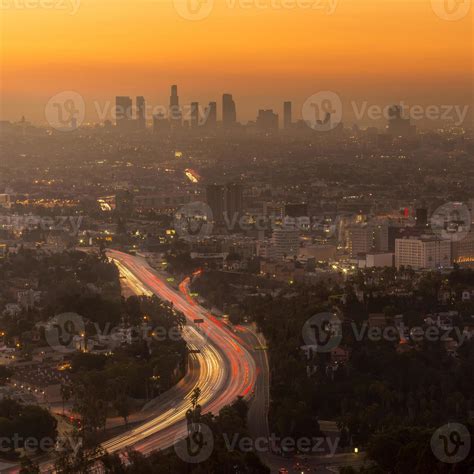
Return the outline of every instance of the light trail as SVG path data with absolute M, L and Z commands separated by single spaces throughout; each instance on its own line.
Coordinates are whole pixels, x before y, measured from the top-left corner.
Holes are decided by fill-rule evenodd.
M 200 350 L 196 355 L 200 366 L 200 376 L 196 384 L 201 390 L 200 403 L 204 413 L 211 412 L 216 414 L 225 406 L 233 402 L 239 395 L 247 399 L 251 397 L 257 374 L 254 359 L 244 346 L 227 327 L 217 320 L 204 308 L 200 306 L 189 296 L 188 287 L 190 280 L 186 279 L 180 286 L 182 294 L 167 285 L 153 269 L 148 265 L 144 259 L 120 252 L 111 250 L 106 253 L 114 261 L 132 289 L 139 294 L 149 295 L 154 294 L 164 300 L 172 303 L 174 308 L 184 313 L 187 323 L 182 334 L 190 348 Z M 118 451 L 131 446 L 142 452 L 147 453 L 157 449 L 169 448 L 178 439 L 187 435 L 187 428 L 185 415 L 190 406 L 191 389 L 178 403 L 174 408 L 165 410 L 153 419 L 128 432 L 103 443 L 103 448 L 110 452 Z M 195 319 L 203 319 L 202 329 L 196 328 Z
M 255 361 L 238 337 L 204 308 L 198 305 L 189 295 L 189 277 L 180 286 L 181 293 L 167 285 L 161 278 L 147 263 L 144 259 L 114 250 L 107 250 L 108 256 L 117 266 L 122 276 L 127 280 L 127 284 L 138 294 L 150 295 L 154 294 L 164 300 L 172 303 L 175 308 L 183 313 L 187 322 L 183 330 L 183 337 L 190 348 L 199 351 L 190 355 L 199 367 L 199 376 L 197 381 L 182 395 L 172 407 L 169 400 L 161 405 L 154 418 L 103 443 L 102 447 L 109 452 L 119 452 L 130 447 L 146 454 L 156 450 L 162 450 L 168 448 L 187 435 L 186 411 L 190 408 L 190 396 L 195 387 L 199 387 L 201 391 L 199 402 L 203 413 L 211 412 L 217 414 L 223 407 L 232 403 L 241 395 L 247 400 L 252 397 L 257 375 Z M 41 464 L 41 473 L 54 473 L 54 468 L 50 460 Z M 203 328 L 196 328 L 195 319 L 204 319 Z M 16 474 L 20 470 L 15 467 L 6 471 Z

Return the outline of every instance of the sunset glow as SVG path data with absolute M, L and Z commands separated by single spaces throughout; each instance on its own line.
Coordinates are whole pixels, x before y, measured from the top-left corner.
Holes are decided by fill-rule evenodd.
M 303 8 L 304 2 L 267 0 L 251 3 L 243 1 L 216 0 L 209 16 L 199 21 L 186 20 L 179 15 L 173 1 L 136 1 L 56 0 L 32 3 L 37 5 L 54 4 L 58 8 L 12 8 L 25 2 L 10 0 L 1 11 L 2 27 L 2 119 L 17 119 L 19 111 L 36 121 L 42 121 L 44 105 L 51 96 L 63 90 L 75 90 L 83 96 L 87 104 L 112 100 L 115 94 L 142 95 L 155 104 L 167 103 L 169 84 L 180 84 L 182 101 L 200 100 L 206 102 L 227 91 L 232 92 L 239 102 L 239 118 L 251 119 L 256 113 L 255 101 L 264 108 L 289 98 L 297 103 L 318 90 L 335 90 L 347 101 L 364 100 L 384 104 L 403 99 L 417 103 L 456 104 L 470 93 L 472 68 L 472 11 L 460 21 L 446 21 L 437 16 L 429 0 L 397 1 L 340 0 L 334 5 L 327 0 L 311 3 L 315 8 Z M 88 107 L 88 118 L 94 122 L 93 107 Z

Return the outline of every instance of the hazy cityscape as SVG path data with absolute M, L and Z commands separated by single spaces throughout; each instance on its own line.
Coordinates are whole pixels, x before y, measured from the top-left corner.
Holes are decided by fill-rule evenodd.
M 110 7 L 78 2 L 4 2 L 0 14 L 6 20 L 0 117 L 0 473 L 9 473 L 358 474 L 462 474 L 474 471 L 474 142 L 472 83 L 472 13 L 469 2 L 410 1 L 405 4 L 362 1 L 358 11 L 351 1 L 169 2 Z M 404 30 L 390 30 L 404 12 L 411 11 L 420 29 L 419 42 L 406 43 Z M 260 27 L 262 35 L 286 25 L 272 43 L 239 36 L 235 25 Z M 163 49 L 148 43 L 154 20 Z M 326 62 L 319 77 L 312 67 L 319 54 Z M 65 39 L 70 28 L 70 44 L 55 43 L 54 32 Z M 431 40 L 444 34 L 445 46 L 436 49 Z M 233 64 L 226 55 L 214 58 L 224 46 L 233 55 Z M 330 60 L 344 57 L 344 71 Z M 337 35 L 323 36 L 330 24 Z M 359 18 L 365 29 L 352 28 Z

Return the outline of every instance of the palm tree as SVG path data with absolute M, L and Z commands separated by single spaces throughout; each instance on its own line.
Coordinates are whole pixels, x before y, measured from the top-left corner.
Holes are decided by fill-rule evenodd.
M 69 401 L 72 395 L 72 387 L 68 384 L 63 383 L 60 388 L 60 392 L 62 400 L 62 412 L 64 416 L 65 406 L 65 402 Z

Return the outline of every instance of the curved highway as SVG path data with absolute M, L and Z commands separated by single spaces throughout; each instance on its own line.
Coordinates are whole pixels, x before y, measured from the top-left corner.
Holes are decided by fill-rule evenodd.
M 252 396 L 257 377 L 256 365 L 253 357 L 244 346 L 244 342 L 204 308 L 200 306 L 190 297 L 188 289 L 189 277 L 180 286 L 181 293 L 167 285 L 158 273 L 149 266 L 145 259 L 114 250 L 108 250 L 107 255 L 117 266 L 121 274 L 136 294 L 155 295 L 161 299 L 172 303 L 175 308 L 184 314 L 186 321 L 183 331 L 183 337 L 192 351 L 190 368 L 199 374 L 188 374 L 191 382 L 172 388 L 158 399 L 154 418 L 103 443 L 102 447 L 109 452 L 116 452 L 131 447 L 145 454 L 155 450 L 168 448 L 187 435 L 186 411 L 190 408 L 190 396 L 195 387 L 199 387 L 201 391 L 199 402 L 203 413 L 211 412 L 217 414 L 223 407 L 232 403 L 239 395 L 249 400 Z M 53 472 L 51 460 L 41 463 L 41 472 Z M 18 473 L 18 467 L 13 467 L 3 472 Z
M 175 308 L 184 314 L 187 323 L 183 332 L 183 336 L 191 349 L 199 350 L 196 354 L 200 370 L 197 386 L 201 389 L 200 403 L 204 413 L 209 412 L 217 413 L 223 407 L 231 403 L 239 396 L 249 399 L 252 395 L 257 373 L 254 359 L 234 333 L 191 298 L 187 290 L 189 278 L 180 285 L 181 293 L 172 288 L 164 282 L 157 272 L 152 269 L 144 259 L 117 251 L 110 250 L 106 253 L 117 265 L 129 284 L 139 293 L 154 294 L 164 300 L 172 303 Z M 118 451 L 131 446 L 144 453 L 169 447 L 178 439 L 186 436 L 187 430 L 185 415 L 190 406 L 189 393 L 151 420 L 125 433 L 103 443 L 103 448 L 110 452 Z

